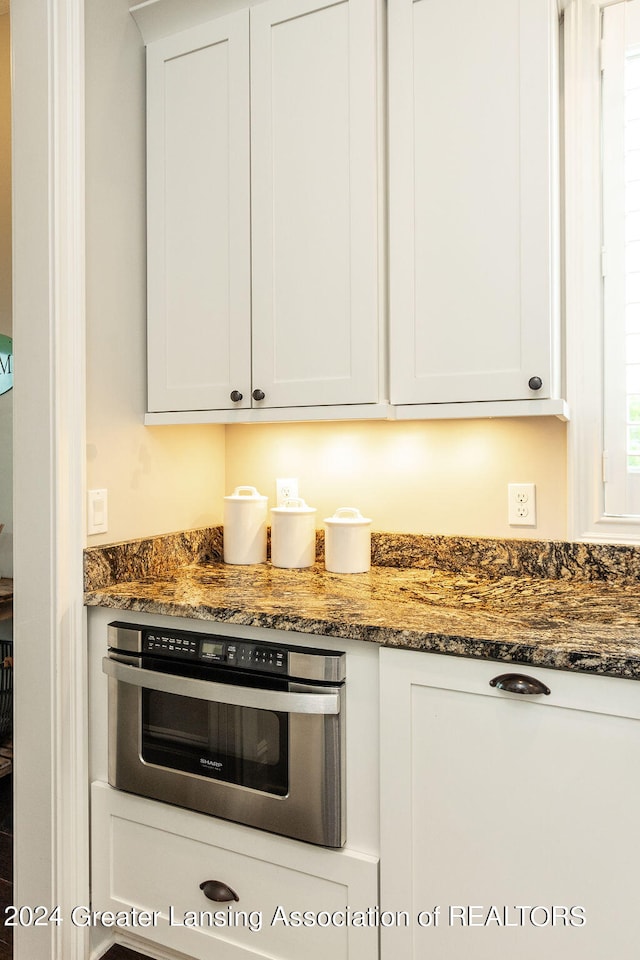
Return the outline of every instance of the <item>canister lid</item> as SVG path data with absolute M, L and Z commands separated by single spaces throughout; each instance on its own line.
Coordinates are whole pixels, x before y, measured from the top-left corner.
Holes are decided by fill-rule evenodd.
M 371 518 L 363 517 L 358 509 L 354 507 L 343 507 L 337 509 L 332 517 L 325 518 L 324 522 L 329 525 L 367 525 L 372 522 Z
M 290 498 L 285 500 L 281 506 L 272 508 L 270 512 L 280 514 L 308 514 L 317 512 L 316 508 L 309 507 L 302 498 Z
M 252 486 L 237 486 L 232 495 L 226 496 L 223 498 L 226 500 L 243 500 L 266 501 L 268 497 L 259 494 L 256 488 Z

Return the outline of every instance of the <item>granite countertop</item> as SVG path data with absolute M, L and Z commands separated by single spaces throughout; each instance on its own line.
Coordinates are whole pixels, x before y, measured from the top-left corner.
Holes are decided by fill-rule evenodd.
M 537 541 L 509 541 L 374 534 L 372 570 L 367 574 L 339 575 L 326 572 L 322 560 L 322 538 L 318 542 L 319 562 L 306 570 L 282 570 L 269 563 L 244 567 L 221 563 L 221 528 L 200 530 L 89 549 L 85 553 L 85 601 L 87 605 L 355 639 L 389 646 L 636 679 L 640 679 L 640 557 L 639 548 Z

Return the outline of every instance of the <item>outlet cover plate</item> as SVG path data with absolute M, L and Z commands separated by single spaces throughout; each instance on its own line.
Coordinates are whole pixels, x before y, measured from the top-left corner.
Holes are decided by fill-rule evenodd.
M 508 483 L 508 525 L 529 526 L 536 526 L 536 487 L 534 483 Z
M 283 505 L 285 501 L 294 498 L 298 498 L 298 478 L 278 478 L 276 481 L 276 505 L 279 507 Z

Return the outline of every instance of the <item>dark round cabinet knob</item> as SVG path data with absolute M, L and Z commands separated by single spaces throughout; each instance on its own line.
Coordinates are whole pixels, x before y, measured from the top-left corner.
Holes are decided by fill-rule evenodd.
M 543 382 L 541 378 L 537 376 L 534 376 L 529 379 L 528 384 L 529 388 L 536 391 L 541 389 Z
M 200 884 L 200 888 L 204 893 L 207 898 L 213 901 L 220 902 L 239 901 L 239 898 L 235 891 L 226 884 L 220 881 L 214 880 L 208 880 Z
M 243 399 L 243 395 L 240 391 L 236 390 L 233 390 L 230 395 L 230 399 L 235 403 L 240 401 Z
M 255 388 L 252 394 L 253 399 L 257 401 L 261 401 L 265 399 L 265 393 L 261 389 Z

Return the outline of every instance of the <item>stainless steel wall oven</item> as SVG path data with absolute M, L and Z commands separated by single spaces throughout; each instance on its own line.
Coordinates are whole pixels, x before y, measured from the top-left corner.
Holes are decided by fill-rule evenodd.
M 115 622 L 108 626 L 109 652 L 102 665 L 109 678 L 109 782 L 116 788 L 331 848 L 342 846 L 345 840 L 344 711 L 345 653 L 232 638 L 209 634 Z

